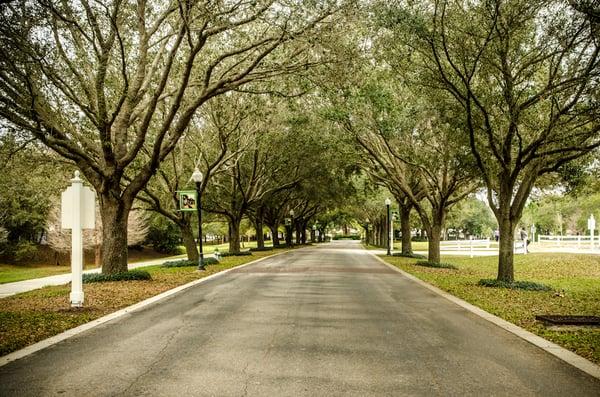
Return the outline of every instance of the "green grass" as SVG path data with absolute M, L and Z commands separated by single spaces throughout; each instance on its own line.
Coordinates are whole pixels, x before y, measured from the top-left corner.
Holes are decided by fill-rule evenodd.
M 71 269 L 70 266 L 42 265 L 22 265 L 0 264 L 0 284 L 8 283 L 50 276 L 70 273 Z M 160 255 L 148 249 L 140 253 L 136 252 L 132 253 L 129 263 L 135 263 L 143 261 L 149 261 L 162 258 L 166 260 L 172 260 L 182 255 L 168 256 Z M 228 243 L 217 245 L 207 245 L 203 247 L 203 252 L 208 255 L 213 253 L 217 248 L 222 253 L 227 252 L 229 247 Z M 246 242 L 243 249 L 256 248 L 256 242 Z M 87 264 L 84 269 L 92 269 L 96 267 L 92 264 Z M 185 252 L 185 248 L 181 247 L 182 252 Z
M 381 256 L 385 261 L 485 310 L 569 349 L 595 362 L 600 364 L 600 328 L 590 328 L 553 330 L 535 321 L 535 316 L 542 314 L 577 315 L 598 315 L 600 311 L 600 256 L 565 254 L 549 254 L 538 253 L 534 254 L 515 256 L 515 280 L 521 282 L 533 282 L 551 287 L 553 291 L 533 291 L 518 289 L 496 288 L 477 285 L 481 279 L 496 279 L 498 257 L 480 257 L 474 258 L 445 256 L 442 260 L 456 266 L 458 270 L 430 268 L 415 265 L 416 259 Z

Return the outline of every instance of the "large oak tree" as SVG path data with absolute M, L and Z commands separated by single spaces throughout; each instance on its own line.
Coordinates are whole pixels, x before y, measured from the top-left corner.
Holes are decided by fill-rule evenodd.
M 103 246 L 102 269 L 105 274 L 127 270 L 127 218 L 135 198 L 176 145 L 196 111 L 211 98 L 253 82 L 309 68 L 318 58 L 314 36 L 331 27 L 331 17 L 339 8 L 338 1 L 324 2 L 312 6 L 292 2 L 272 0 L 217 2 L 188 0 L 147 2 L 115 0 L 99 2 L 86 0 L 54 1 L 48 0 L 28 1 L 23 0 L 0 5 L 0 120 L 27 132 L 78 166 L 97 192 L 103 224 Z M 150 155 L 141 158 L 142 150 Z

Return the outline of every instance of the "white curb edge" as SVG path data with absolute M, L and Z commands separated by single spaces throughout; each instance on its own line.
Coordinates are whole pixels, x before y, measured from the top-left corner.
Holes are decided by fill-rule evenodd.
M 139 310 L 191 287 L 221 276 L 227 273 L 256 263 L 271 258 L 290 252 L 295 252 L 297 249 L 277 253 L 254 260 L 245 264 L 233 267 L 213 274 L 208 276 L 171 289 L 127 307 L 58 334 L 26 347 L 8 354 L 0 358 L 0 367 L 44 349 L 86 331 L 135 311 Z
M 600 380 L 600 367 L 592 362 L 560 346 L 490 313 L 434 286 L 386 262 L 381 258 L 376 255 L 369 252 L 369 254 L 373 256 L 382 263 L 400 273 L 407 278 L 443 297 L 459 306 L 480 317 L 498 326 L 549 353 L 595 378 Z

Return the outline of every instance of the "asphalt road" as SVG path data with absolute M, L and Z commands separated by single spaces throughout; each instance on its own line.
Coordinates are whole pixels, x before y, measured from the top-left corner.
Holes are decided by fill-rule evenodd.
M 382 395 L 571 396 L 600 395 L 600 382 L 511 334 L 481 319 L 386 267 L 351 243 L 336 243 L 331 245 L 294 251 L 227 274 L 192 288 L 147 308 L 116 320 L 0 368 L 0 396 L 132 396 L 137 395 L 170 396 L 206 395 L 219 396 L 365 396 Z

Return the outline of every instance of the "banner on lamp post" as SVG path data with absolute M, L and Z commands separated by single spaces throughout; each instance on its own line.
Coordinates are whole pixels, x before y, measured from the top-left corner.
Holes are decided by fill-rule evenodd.
M 178 191 L 179 197 L 179 211 L 197 211 L 198 206 L 197 193 L 195 190 L 191 190 L 187 191 Z

